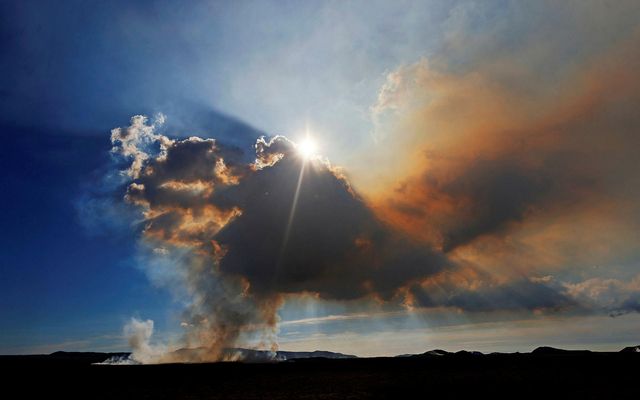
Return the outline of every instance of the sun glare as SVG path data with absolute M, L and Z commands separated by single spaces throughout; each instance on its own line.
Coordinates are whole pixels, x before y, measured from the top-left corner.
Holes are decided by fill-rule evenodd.
M 297 150 L 302 157 L 306 160 L 310 158 L 316 154 L 317 150 L 317 146 L 314 140 L 308 137 L 301 142 L 297 144 Z

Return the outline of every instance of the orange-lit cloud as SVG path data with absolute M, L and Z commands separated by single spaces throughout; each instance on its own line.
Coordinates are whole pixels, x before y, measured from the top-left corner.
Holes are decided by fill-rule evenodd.
M 638 113 L 640 81 L 636 72 L 640 66 L 639 35 L 635 30 L 623 41 L 574 68 L 559 81 L 539 83 L 537 88 L 528 81 L 519 86 L 504 83 L 505 75 L 534 79 L 534 72 L 506 58 L 479 62 L 476 68 L 463 73 L 447 72 L 442 63 L 434 67 L 424 59 L 390 74 L 372 111 L 383 138 L 385 155 L 371 166 L 368 176 L 355 176 L 380 217 L 415 237 L 437 246 L 459 262 L 464 261 L 491 273 L 524 277 L 541 270 L 610 262 L 631 252 L 640 219 L 640 210 L 637 203 L 640 164 L 635 153 L 639 147 L 640 117 Z

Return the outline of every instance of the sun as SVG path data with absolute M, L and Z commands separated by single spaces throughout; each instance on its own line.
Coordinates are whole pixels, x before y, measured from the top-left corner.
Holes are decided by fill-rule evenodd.
M 303 159 L 307 160 L 316 155 L 317 151 L 317 145 L 315 141 L 310 137 L 306 137 L 304 140 L 297 144 L 296 148 L 298 152 Z

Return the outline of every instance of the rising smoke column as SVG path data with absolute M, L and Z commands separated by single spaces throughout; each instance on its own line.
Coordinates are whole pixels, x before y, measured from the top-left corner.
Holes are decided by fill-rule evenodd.
M 124 199 L 139 208 L 144 222 L 141 239 L 141 248 L 144 253 L 147 272 L 159 284 L 167 287 L 187 300 L 188 306 L 183 315 L 183 325 L 186 329 L 185 342 L 186 347 L 205 347 L 206 351 L 198 353 L 202 360 L 216 360 L 221 358 L 224 349 L 234 343 L 243 327 L 262 322 L 258 309 L 246 291 L 246 283 L 238 279 L 222 279 L 217 268 L 216 249 L 211 240 L 216 233 L 240 212 L 237 208 L 221 209 L 212 204 L 210 198 L 214 188 L 236 184 L 238 177 L 245 172 L 242 167 L 234 168 L 232 151 L 226 158 L 230 164 L 225 163 L 222 152 L 212 139 L 191 138 L 175 141 L 154 132 L 162 119 L 148 125 L 145 117 L 135 116 L 129 128 L 112 130 L 113 153 L 129 161 L 129 167 L 121 172 L 129 181 Z M 155 361 L 167 361 L 157 357 Z

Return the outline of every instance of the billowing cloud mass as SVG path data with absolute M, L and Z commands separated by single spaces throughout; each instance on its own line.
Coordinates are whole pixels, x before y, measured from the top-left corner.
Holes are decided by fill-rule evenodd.
M 548 215 L 567 209 L 578 212 L 588 202 L 618 201 L 623 199 L 610 199 L 626 184 L 625 179 L 636 180 L 625 173 L 638 166 L 629 144 L 637 144 L 636 117 L 634 110 L 619 103 L 637 104 L 637 84 L 631 75 L 637 64 L 637 56 L 619 65 L 610 66 L 604 73 L 598 68 L 581 78 L 568 99 L 545 99 L 557 106 L 540 115 L 548 105 L 530 110 L 529 99 L 522 99 L 475 76 L 456 77 L 450 86 L 431 88 L 455 77 L 442 77 L 424 61 L 404 71 L 413 83 L 418 78 L 418 85 L 411 88 L 434 98 L 424 101 L 428 104 L 411 113 L 410 120 L 403 122 L 402 129 L 417 134 L 413 140 L 422 141 L 420 159 L 412 165 L 413 172 L 397 186 L 388 206 L 389 214 L 422 235 L 433 234 L 446 253 L 483 236 L 498 234 L 530 217 L 544 213 Z M 458 84 L 474 95 L 471 99 L 459 97 Z M 382 91 L 380 101 L 383 105 L 388 94 Z M 621 118 L 629 125 L 613 125 Z M 485 115 L 497 115 L 486 121 Z M 419 137 L 417 131 L 426 133 Z
M 217 360 L 245 330 L 252 329 L 262 331 L 265 345 L 275 345 L 273 334 L 276 327 L 278 308 L 286 295 L 311 294 L 323 299 L 350 300 L 367 297 L 387 302 L 402 295 L 401 288 L 449 268 L 452 264 L 440 253 L 381 222 L 353 190 L 346 179 L 325 160 L 316 157 L 307 160 L 296 153 L 296 144 L 281 136 L 257 140 L 255 163 L 243 164 L 236 149 L 225 147 L 214 140 L 192 137 L 181 140 L 172 140 L 155 132 L 156 125 L 147 123 L 146 117 L 135 116 L 130 127 L 112 131 L 113 152 L 127 160 L 128 166 L 121 174 L 128 179 L 125 200 L 140 208 L 144 221 L 142 240 L 152 259 L 149 274 L 162 284 L 183 286 L 191 302 L 184 316 L 187 346 L 206 346 L 209 351 L 201 357 Z M 161 274 L 157 268 L 170 269 Z

